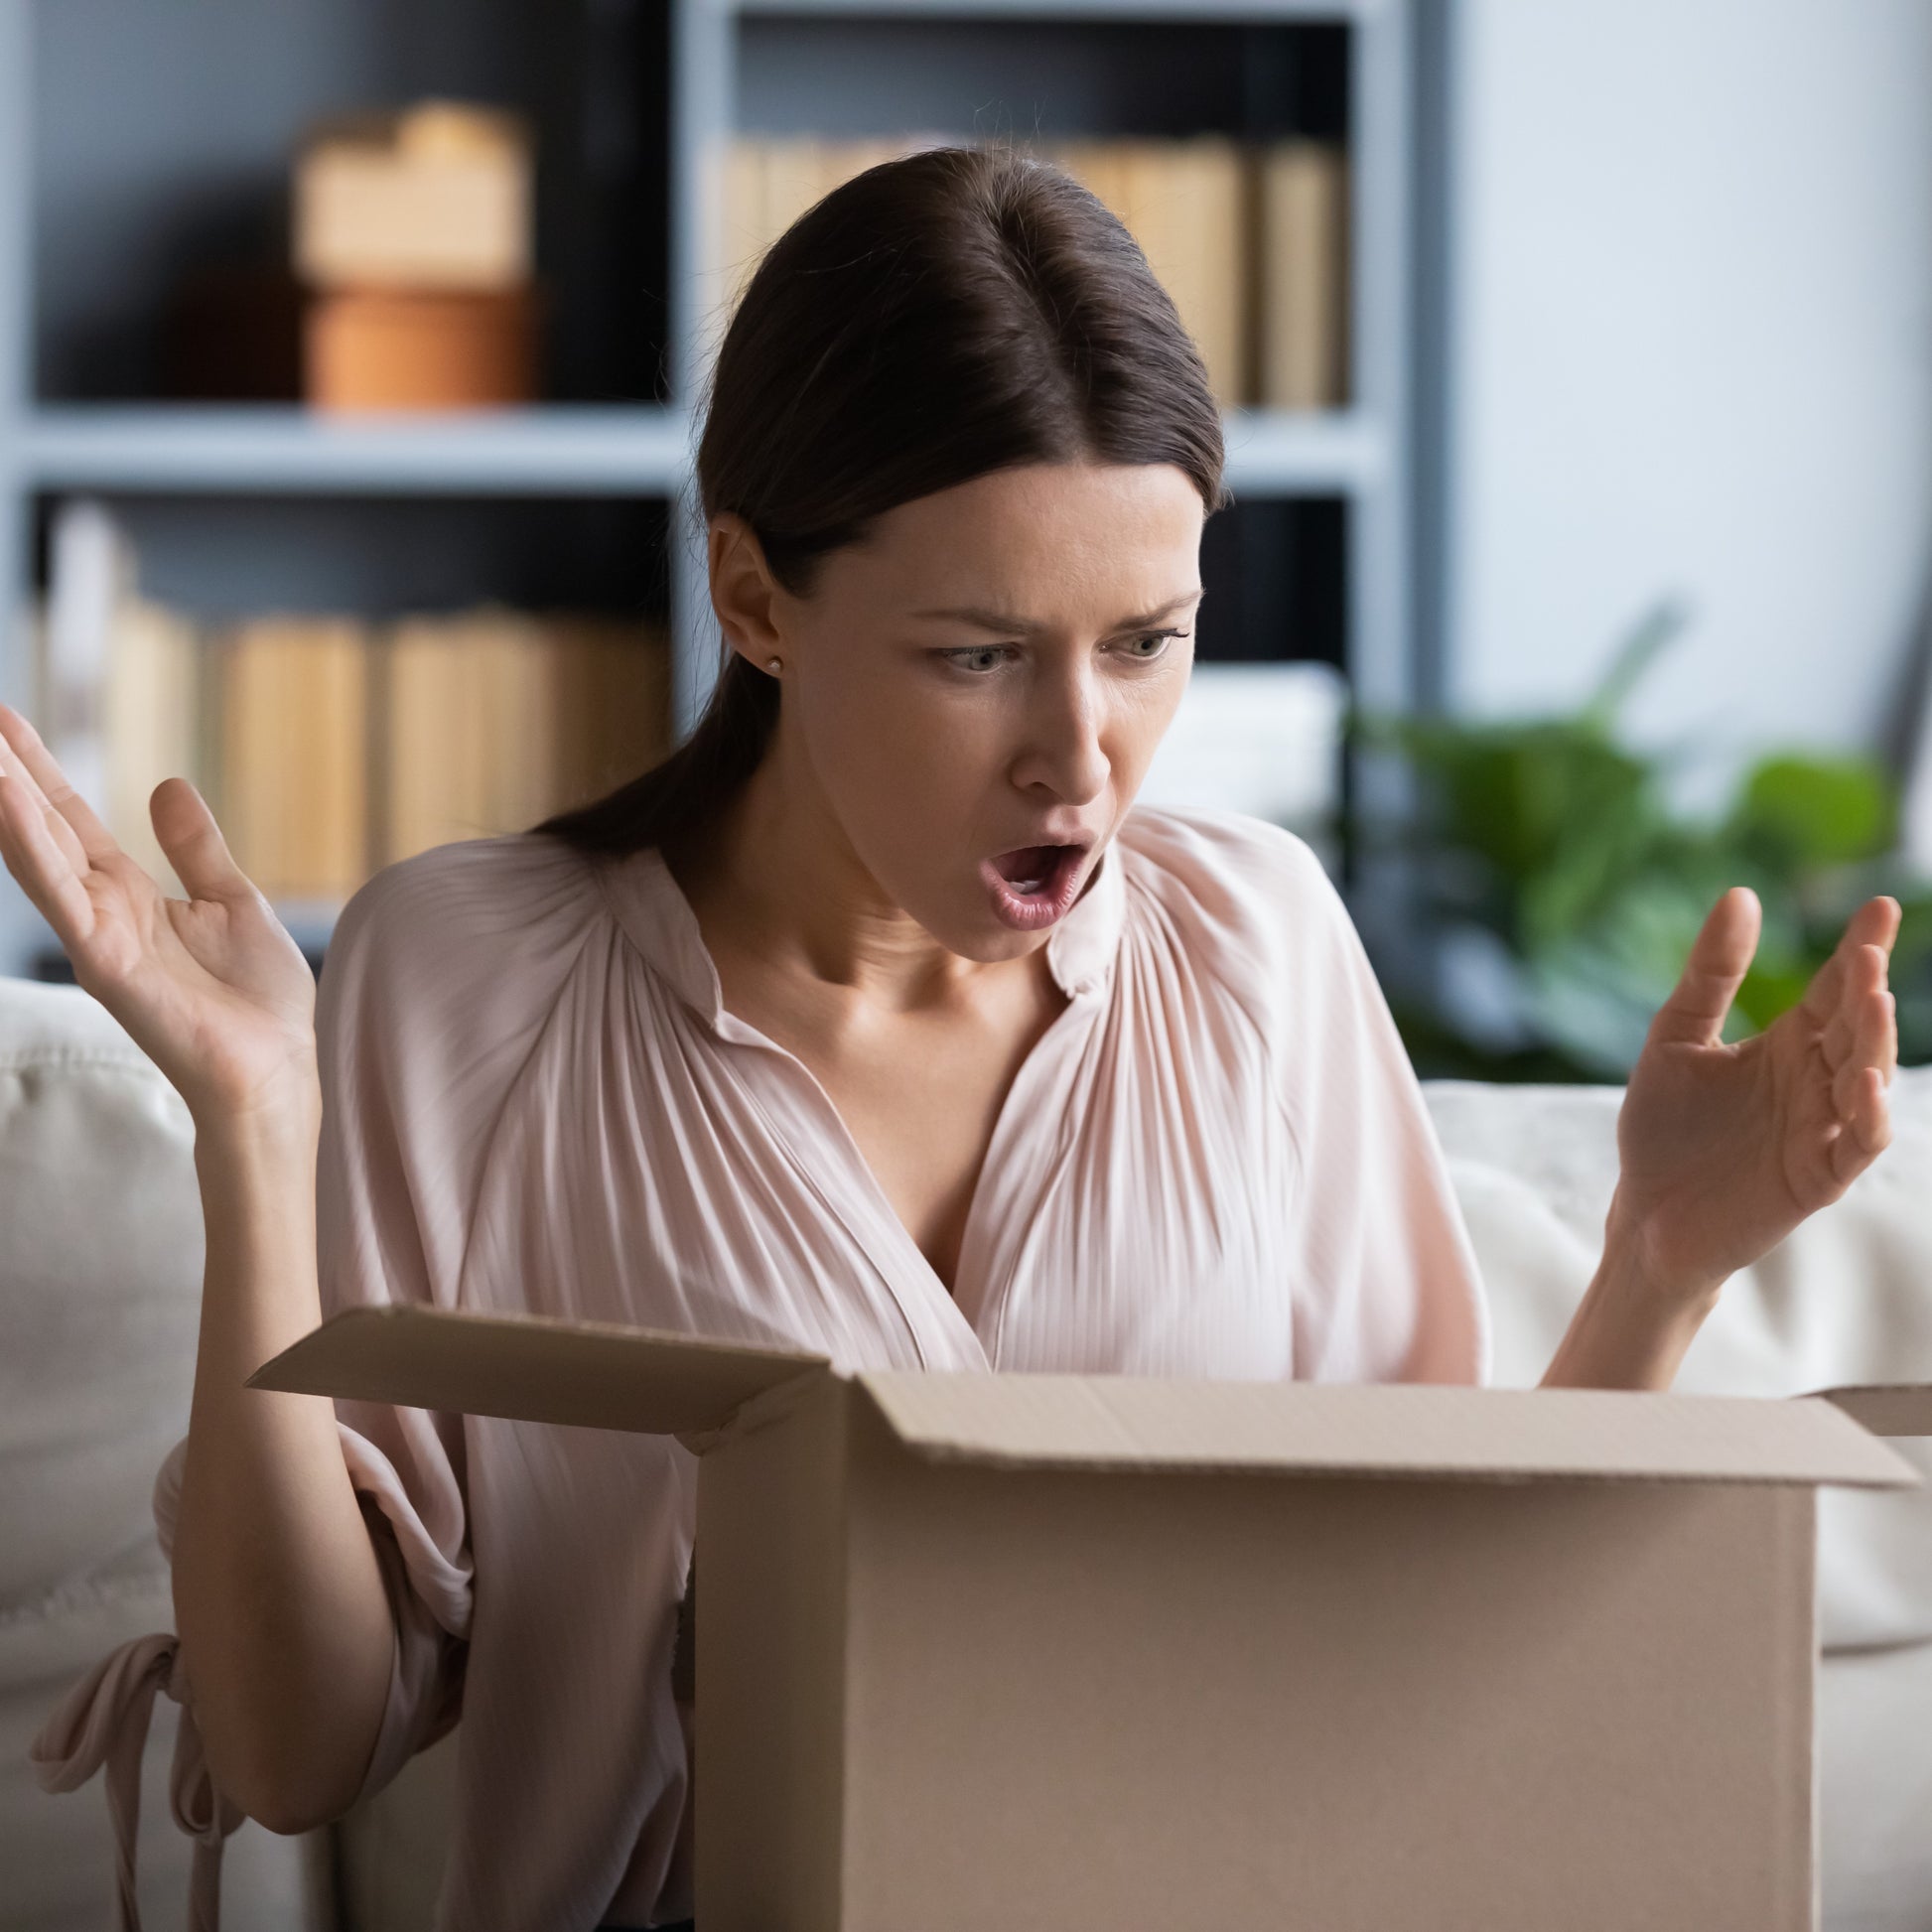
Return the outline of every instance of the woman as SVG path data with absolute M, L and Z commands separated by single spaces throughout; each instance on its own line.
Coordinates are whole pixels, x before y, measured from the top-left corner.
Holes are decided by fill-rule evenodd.
M 94 992 L 177 1085 L 193 1111 L 207 1232 L 205 1313 L 190 1430 L 158 1485 L 180 1629 L 107 1659 L 42 1736 L 45 1775 L 71 1784 L 136 1731 L 155 1682 L 189 1704 L 186 1819 L 213 1846 L 238 1809 L 286 1832 L 337 1816 L 462 1716 L 458 1818 L 440 1923 L 468 1928 L 656 1924 L 689 1911 L 687 1752 L 670 1679 L 676 1610 L 691 1558 L 695 1463 L 674 1443 L 244 1390 L 252 1369 L 346 1303 L 393 1300 L 589 1316 L 808 1345 L 847 1365 L 1475 1381 L 1486 1369 L 1480 1282 L 1418 1086 L 1343 905 L 1302 841 L 1232 813 L 1129 811 L 1189 672 L 1203 519 L 1224 501 L 1220 421 L 1199 357 L 1125 229 L 1061 173 L 1005 151 L 952 149 L 874 167 L 808 211 L 761 263 L 723 342 L 697 467 L 726 667 L 704 723 L 670 761 L 602 802 L 523 833 L 442 847 L 379 873 L 342 914 L 319 992 L 190 784 L 170 778 L 150 801 L 158 837 L 191 897 L 171 902 L 115 849 L 19 716 L 0 711 L 0 849 Z M 1894 1031 L 1884 971 L 1898 906 L 1867 901 L 1798 1011 L 1734 1048 L 1718 1032 L 1756 942 L 1757 903 L 1734 890 L 1715 906 L 1629 1086 L 1603 1260 L 1547 1379 L 1662 1389 L 1726 1278 L 1843 1190 L 1885 1145 Z

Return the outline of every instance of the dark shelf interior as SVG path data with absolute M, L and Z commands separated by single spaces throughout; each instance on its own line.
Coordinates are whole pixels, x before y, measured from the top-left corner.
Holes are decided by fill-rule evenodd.
M 1350 30 L 1337 23 L 1266 23 L 869 17 L 843 14 L 817 17 L 750 16 L 739 24 L 737 126 L 750 133 L 843 138 L 928 131 L 984 138 L 1183 137 L 1212 132 L 1255 141 L 1297 135 L 1346 142 Z
M 667 319 L 669 172 L 669 7 L 666 0 L 286 0 L 267 8 L 247 0 L 40 0 L 34 11 L 35 384 L 43 401 L 137 401 L 169 394 L 169 319 L 191 277 L 212 271 L 274 272 L 287 263 L 290 163 L 303 128 L 328 114 L 441 95 L 521 109 L 535 126 L 537 271 L 545 297 L 544 393 L 549 400 L 662 402 Z
M 1204 662 L 1320 661 L 1347 669 L 1347 505 L 1337 497 L 1240 499 L 1209 519 L 1202 534 L 1201 579 L 1206 589 L 1195 656 Z
M 105 500 L 136 546 L 142 594 L 205 621 L 217 622 L 270 611 L 355 614 L 374 619 L 461 609 L 485 600 L 540 610 L 592 611 L 669 621 L 667 507 L 663 499 L 534 497 L 114 495 Z M 51 497 L 37 501 L 36 580 L 44 586 Z

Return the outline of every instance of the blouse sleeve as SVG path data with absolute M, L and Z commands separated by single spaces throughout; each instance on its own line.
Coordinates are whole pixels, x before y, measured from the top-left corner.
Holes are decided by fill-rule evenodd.
M 318 995 L 317 1034 L 324 1110 L 318 1173 L 318 1265 L 323 1315 L 365 1305 L 460 1306 L 470 1234 L 477 1223 L 494 1132 L 564 978 L 573 968 L 601 901 L 586 887 L 584 859 L 547 837 L 508 835 L 437 847 L 384 869 L 352 896 L 332 932 Z M 380 1403 L 337 1401 L 342 1446 L 382 1569 L 396 1631 L 389 1696 L 361 1795 L 381 1789 L 411 1756 L 446 1732 L 459 1718 L 474 1595 L 464 1417 Z
M 396 977 L 409 966 L 408 899 L 385 874 L 350 898 L 331 936 L 318 995 L 316 1031 L 324 1101 L 317 1181 L 319 1286 L 324 1319 L 351 1305 L 451 1304 L 461 1260 L 461 1230 L 449 1189 L 452 1172 L 438 1168 L 417 1088 L 424 1053 L 438 1049 L 403 1023 L 410 989 Z M 411 1755 L 445 1732 L 458 1718 L 472 1606 L 463 1418 L 382 1404 L 341 1400 L 335 1404 L 343 1451 L 376 1550 L 396 1633 L 386 1707 L 360 1796 L 383 1788 Z M 433 1036 L 437 1030 L 423 1014 L 417 1022 Z
M 1290 1007 L 1277 1034 L 1284 1050 L 1277 1078 L 1303 1169 L 1298 1200 L 1304 1260 L 1295 1322 L 1297 1375 L 1317 1380 L 1480 1383 L 1489 1379 L 1489 1332 L 1479 1266 L 1418 1078 L 1346 905 L 1316 854 L 1304 841 L 1283 833 L 1290 889 Z

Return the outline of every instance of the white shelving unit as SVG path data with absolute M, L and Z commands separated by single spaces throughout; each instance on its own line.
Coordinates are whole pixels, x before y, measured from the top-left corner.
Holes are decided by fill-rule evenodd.
M 57 111 L 83 128 L 90 112 L 103 116 L 101 173 L 112 174 L 112 99 L 73 98 L 71 72 L 59 99 L 48 99 L 40 37 L 53 26 L 72 45 L 75 8 L 110 22 L 118 7 L 148 35 L 160 31 L 146 0 L 0 0 L 0 696 L 25 707 L 33 697 L 27 621 L 37 590 L 32 552 L 37 506 L 75 490 L 164 502 L 533 499 L 660 499 L 669 513 L 666 561 L 678 723 L 685 728 L 702 706 L 717 659 L 701 552 L 685 535 L 697 407 L 721 320 L 714 307 L 724 278 L 702 254 L 721 152 L 746 123 L 746 37 L 765 29 L 884 22 L 902 35 L 945 21 L 1018 32 L 1026 22 L 1114 31 L 1135 23 L 1179 28 L 1345 29 L 1352 208 L 1352 406 L 1339 413 L 1305 416 L 1238 410 L 1226 418 L 1230 481 L 1239 500 L 1323 496 L 1345 505 L 1345 668 L 1354 691 L 1376 706 L 1406 705 L 1417 693 L 1412 591 L 1414 286 L 1415 0 L 633 0 L 664 34 L 667 111 L 662 132 L 666 402 L 567 403 L 459 419 L 322 420 L 295 406 L 170 404 L 46 393 L 49 311 L 42 284 L 55 256 L 74 281 L 89 239 L 50 223 L 41 172 L 49 142 L 38 117 Z M 348 35 L 342 18 L 365 13 L 399 36 L 397 0 L 308 0 L 324 48 L 367 93 L 479 89 L 468 73 L 442 79 L 431 36 L 417 38 L 415 67 L 384 68 L 376 34 Z M 0 878 L 0 973 L 25 971 L 49 936 L 11 882 Z M 528 32 L 542 0 L 470 0 L 480 31 Z M 247 0 L 217 0 L 209 7 L 161 13 L 183 33 L 220 32 L 223 11 L 240 16 Z M 284 76 L 288 140 L 328 74 Z M 326 927 L 326 910 L 304 909 L 312 931 Z
M 556 405 L 426 423 L 420 415 L 348 423 L 277 406 L 46 406 L 26 412 L 20 430 L 15 466 L 30 493 L 87 489 L 107 492 L 328 493 L 404 490 L 455 495 L 552 493 L 575 496 L 668 492 L 683 483 L 693 421 L 670 408 Z M 1331 491 L 1352 495 L 1385 482 L 1390 452 L 1377 422 L 1366 414 L 1229 411 L 1224 418 L 1230 480 L 1246 492 Z

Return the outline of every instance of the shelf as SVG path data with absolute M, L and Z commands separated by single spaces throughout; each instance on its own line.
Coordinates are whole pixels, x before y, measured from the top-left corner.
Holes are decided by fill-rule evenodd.
M 25 420 L 18 466 L 30 489 L 82 488 L 159 493 L 175 492 L 612 496 L 671 494 L 680 486 L 696 434 L 692 420 L 666 407 L 598 408 L 574 405 L 432 420 L 414 416 L 355 422 L 319 418 L 293 407 L 66 405 L 40 408 Z M 1378 482 L 1385 466 L 1384 440 L 1373 422 L 1346 412 L 1306 415 L 1237 410 L 1224 418 L 1229 484 L 1256 493 L 1349 493 Z
M 64 405 L 43 407 L 27 415 L 20 438 L 19 466 L 28 486 L 196 492 L 660 495 L 676 489 L 688 460 L 687 419 L 666 407 L 562 405 L 450 417 L 324 418 L 294 406 L 182 406 Z
M 1422 0 L 667 0 L 666 6 L 572 9 L 562 29 L 541 6 L 432 9 L 405 34 L 388 31 L 373 0 L 291 0 L 269 27 L 248 8 L 155 9 L 144 0 L 0 1 L 0 695 L 32 701 L 26 619 L 46 566 L 49 498 L 93 491 L 137 537 L 145 594 L 217 623 L 256 609 L 446 610 L 475 599 L 663 612 L 672 635 L 673 716 L 686 728 L 709 687 L 717 648 L 701 555 L 678 518 L 692 487 L 705 345 L 717 333 L 705 260 L 709 157 L 738 132 L 863 134 L 912 125 L 975 135 L 1009 122 L 1093 134 L 1345 137 L 1350 158 L 1351 407 L 1317 414 L 1236 409 L 1225 414 L 1226 481 L 1238 507 L 1204 531 L 1202 569 L 1217 582 L 1215 647 L 1230 658 L 1289 649 L 1332 660 L 1370 700 L 1396 704 L 1407 689 L 1412 566 L 1410 383 L 1418 360 L 1410 267 L 1417 237 L 1414 57 Z M 159 325 L 185 268 L 276 242 L 295 131 L 336 104 L 427 94 L 501 98 L 531 113 L 552 162 L 539 213 L 574 319 L 545 373 L 549 393 L 577 398 L 678 396 L 674 406 L 574 401 L 464 416 L 321 417 L 300 406 L 141 401 L 162 383 Z M 0 878 L 0 973 L 47 937 Z M 339 908 L 314 901 L 277 907 L 306 947 L 325 940 Z
M 471 417 L 391 417 L 350 423 L 284 408 L 66 404 L 31 412 L 19 439 L 19 469 L 29 488 L 95 488 L 136 492 L 283 492 L 287 494 L 442 494 L 459 496 L 660 496 L 680 487 L 697 429 L 687 416 L 660 408 L 586 408 L 572 404 Z M 1249 491 L 1348 493 L 1379 481 L 1386 455 L 1376 424 L 1345 411 L 1309 416 L 1266 410 L 1233 410 L 1225 419 L 1229 483 Z
M 1228 412 L 1223 418 L 1227 482 L 1233 489 L 1254 494 L 1349 494 L 1382 482 L 1387 465 L 1386 439 L 1371 419 L 1343 411 L 1305 414 L 1258 410 Z

